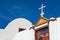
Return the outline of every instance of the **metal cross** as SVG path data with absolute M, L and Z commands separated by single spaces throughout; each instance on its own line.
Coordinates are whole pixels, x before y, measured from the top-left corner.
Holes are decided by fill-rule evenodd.
M 46 6 L 43 5 L 43 3 L 39 9 L 40 10 L 41 8 L 41 14 L 40 14 L 42 18 L 44 14 L 43 10 Z

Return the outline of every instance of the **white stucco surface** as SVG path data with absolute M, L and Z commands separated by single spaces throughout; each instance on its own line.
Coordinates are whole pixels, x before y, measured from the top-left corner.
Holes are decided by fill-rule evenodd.
M 19 28 L 23 28 L 27 29 L 31 27 L 32 27 L 32 23 L 26 19 L 22 18 L 18 18 L 12 21 L 7 25 L 5 29 L 0 31 L 0 40 L 12 40 L 16 33 L 18 33 Z
M 16 34 L 14 38 L 12 39 L 15 40 L 35 40 L 35 32 L 32 28 L 31 30 L 25 30 L 21 32 L 17 33 Z
M 49 26 L 49 30 L 50 40 L 60 40 L 60 17 L 58 18 L 54 21 L 50 21 Z

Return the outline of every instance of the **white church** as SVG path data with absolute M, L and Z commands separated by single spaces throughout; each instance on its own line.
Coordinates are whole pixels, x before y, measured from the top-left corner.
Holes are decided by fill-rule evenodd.
M 48 19 L 44 17 L 44 11 L 43 10 L 46 6 L 45 7 L 42 3 L 41 8 L 38 9 L 41 10 L 41 15 L 40 13 L 41 19 L 40 17 L 35 25 L 31 24 L 33 23 L 24 18 L 18 18 L 12 21 L 7 25 L 5 29 L 0 29 L 0 40 L 60 40 L 60 36 L 59 38 L 60 34 L 60 17 L 56 18 L 52 17 L 48 20 Z

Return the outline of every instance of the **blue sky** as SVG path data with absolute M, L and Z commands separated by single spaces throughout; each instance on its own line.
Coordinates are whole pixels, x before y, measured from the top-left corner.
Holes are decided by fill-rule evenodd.
M 48 19 L 52 16 L 59 17 L 60 15 L 60 0 L 0 0 L 0 28 L 5 28 L 8 23 L 17 18 L 25 18 L 32 22 L 33 24 L 37 24 L 36 23 L 40 17 L 40 10 L 37 9 L 41 6 L 41 4 L 47 5 L 46 6 L 46 8 L 44 8 L 44 13 L 45 11 L 44 17 L 48 18 Z

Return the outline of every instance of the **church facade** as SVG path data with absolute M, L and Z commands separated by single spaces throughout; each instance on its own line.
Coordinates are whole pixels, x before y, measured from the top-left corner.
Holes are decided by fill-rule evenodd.
M 41 12 L 40 16 L 41 16 L 38 20 L 35 26 L 34 24 L 30 29 L 33 28 L 35 32 L 35 40 L 49 40 L 49 22 L 52 21 L 57 20 L 53 17 L 51 17 L 49 21 L 48 19 L 44 17 L 44 13 L 43 8 L 47 7 L 42 4 L 41 6 L 42 7 L 38 9 L 40 10 L 41 8 Z M 19 32 L 24 30 L 26 29 L 20 28 L 19 27 Z
M 42 7 L 38 9 L 41 9 L 41 15 L 40 13 L 41 16 L 38 20 L 36 24 L 35 31 L 35 40 L 49 40 L 50 36 L 49 35 L 49 22 L 51 21 L 55 21 L 56 20 L 53 16 L 49 19 L 51 20 L 49 20 L 43 16 L 44 14 L 43 8 L 47 7 L 42 4 L 41 6 Z
M 42 17 L 41 17 L 36 24 L 37 27 L 35 27 L 35 34 L 36 40 L 48 40 L 49 38 L 49 33 L 48 29 L 49 31 L 48 24 L 48 20 Z M 37 28 L 38 26 L 39 28 Z M 40 26 L 41 27 L 39 27 L 39 26 Z

